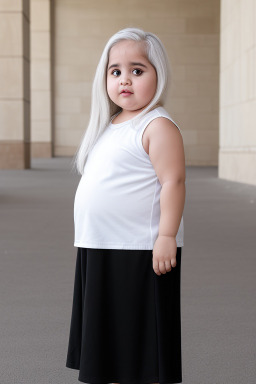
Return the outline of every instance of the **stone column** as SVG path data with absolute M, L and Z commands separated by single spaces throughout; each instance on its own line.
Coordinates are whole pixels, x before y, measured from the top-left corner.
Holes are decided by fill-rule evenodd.
M 256 115 L 256 3 L 254 0 L 248 1 L 235 1 L 221 0 L 221 29 L 220 40 L 221 44 L 220 67 L 220 138 L 219 161 L 219 177 L 223 179 L 249 184 L 256 185 L 256 131 L 255 127 Z
M 30 55 L 29 32 L 30 17 L 29 12 L 29 0 L 5 0 L 0 2 L 0 102 L 0 169 L 19 169 L 30 168 Z
M 37 157 L 41 157 L 48 158 L 53 156 L 52 143 L 52 90 L 52 59 L 51 28 L 51 14 L 54 4 L 48 0 L 30 0 L 31 16 L 31 154 L 32 158 Z

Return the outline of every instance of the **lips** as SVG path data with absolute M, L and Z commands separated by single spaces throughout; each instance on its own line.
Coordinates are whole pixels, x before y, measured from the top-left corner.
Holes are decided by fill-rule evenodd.
M 128 94 L 126 95 L 131 94 L 132 94 L 134 93 L 126 89 L 125 89 L 121 91 L 121 94 Z

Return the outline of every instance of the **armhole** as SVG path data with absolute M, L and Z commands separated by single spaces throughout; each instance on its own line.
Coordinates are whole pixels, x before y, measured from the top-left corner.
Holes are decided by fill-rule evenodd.
M 178 129 L 182 137 L 182 133 L 180 128 L 179 127 L 170 117 L 158 114 L 160 115 L 156 116 L 153 116 L 149 121 L 148 120 L 144 126 L 140 129 L 138 137 L 139 139 L 139 146 L 143 155 L 145 158 L 150 159 L 149 155 L 148 155 L 143 146 L 142 139 L 142 137 L 146 129 L 151 122 L 156 119 L 162 117 L 167 119 L 173 122 Z

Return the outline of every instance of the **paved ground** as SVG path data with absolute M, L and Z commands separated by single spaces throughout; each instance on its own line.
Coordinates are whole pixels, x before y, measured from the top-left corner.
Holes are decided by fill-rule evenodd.
M 71 311 L 76 252 L 73 242 L 73 201 L 79 178 L 71 169 L 71 158 L 55 158 L 51 159 L 32 159 L 32 170 L 0 170 L 0 233 L 1 239 L 0 311 L 1 333 L 0 384 L 77 384 L 78 371 L 65 368 Z M 256 350 L 256 308 L 255 304 L 256 258 L 254 242 L 256 235 L 256 187 L 217 179 L 217 167 L 188 167 L 186 204 L 184 213 L 185 243 L 182 253 L 182 336 L 183 384 L 256 384 L 255 360 Z

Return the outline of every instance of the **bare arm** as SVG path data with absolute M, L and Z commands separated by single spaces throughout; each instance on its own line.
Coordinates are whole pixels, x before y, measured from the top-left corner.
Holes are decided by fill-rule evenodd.
M 177 127 L 170 120 L 161 117 L 156 119 L 148 126 L 149 144 L 149 156 L 158 178 L 162 186 L 160 197 L 160 205 L 161 211 L 159 227 L 159 235 L 154 245 L 153 254 L 153 267 L 156 274 L 160 275 L 169 271 L 176 266 L 176 255 L 177 249 L 176 238 L 183 212 L 185 203 L 185 196 L 186 192 L 185 187 L 185 157 L 182 137 Z
M 159 236 L 163 236 L 176 237 L 178 231 L 184 208 L 185 202 L 185 182 L 181 180 L 177 181 L 167 181 L 163 183 L 161 192 L 160 197 L 160 203 L 161 213 L 159 227 Z

